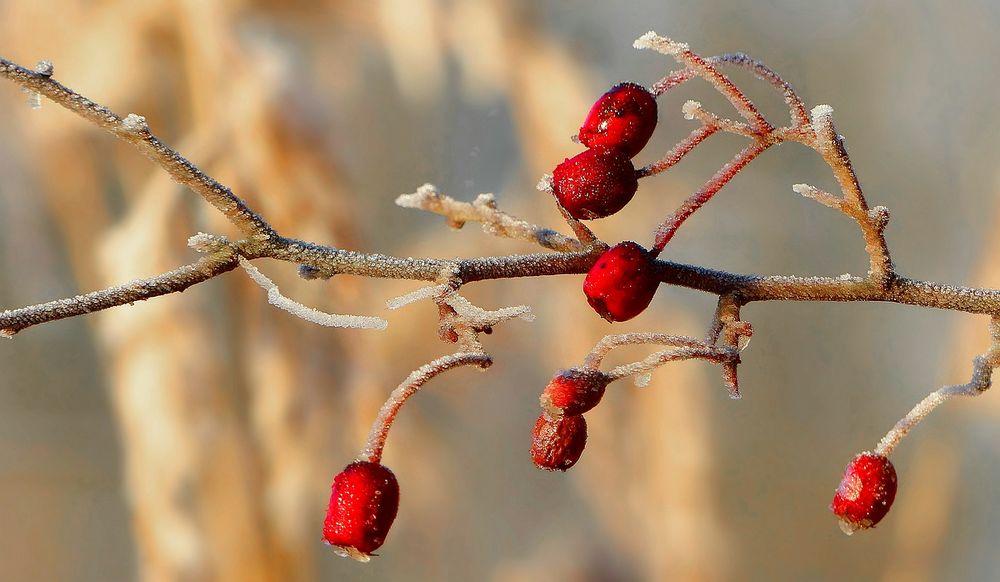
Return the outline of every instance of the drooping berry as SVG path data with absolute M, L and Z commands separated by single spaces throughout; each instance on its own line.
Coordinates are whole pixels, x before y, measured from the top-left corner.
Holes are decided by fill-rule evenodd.
M 630 82 L 625 82 L 613 87 L 596 101 L 586 118 L 578 136 L 581 143 L 591 148 L 614 149 L 621 151 L 630 158 L 639 153 L 649 140 L 657 124 L 657 103 L 652 93 L 640 85 Z
M 607 217 L 621 210 L 635 195 L 638 185 L 635 169 L 630 159 L 622 153 L 614 150 L 603 150 L 589 149 L 557 165 L 553 172 L 553 192 L 559 201 L 574 218 L 585 220 Z
M 543 391 L 540 397 L 540 403 L 546 414 L 552 418 L 580 415 L 594 408 L 600 401 L 610 380 L 606 373 L 596 370 L 570 369 L 559 371 L 552 379 Z
M 334 546 L 338 554 L 367 562 L 371 554 L 383 544 L 387 533 L 397 514 L 399 499 L 399 486 L 394 474 L 386 467 L 380 464 L 366 461 L 355 461 L 335 477 L 324 526 L 324 540 Z
M 553 471 L 565 471 L 574 465 L 579 459 L 585 447 L 587 436 L 586 422 L 583 416 L 567 416 L 557 419 L 552 419 L 543 414 L 538 419 L 533 429 L 532 438 L 531 455 L 535 465 L 541 469 Z
M 599 315 L 611 322 L 626 321 L 640 314 L 650 303 L 659 285 L 656 275 L 654 260 L 644 248 L 632 241 L 625 241 L 614 246 L 601 255 L 587 274 L 583 285 L 583 289 L 589 303 Z
M 840 520 L 841 529 L 849 535 L 857 530 L 872 528 L 884 518 L 893 503 L 897 488 L 897 477 L 894 467 L 887 457 L 869 452 L 863 452 L 855 457 L 847 466 L 842 480 L 837 489 L 831 505 L 831 510 Z

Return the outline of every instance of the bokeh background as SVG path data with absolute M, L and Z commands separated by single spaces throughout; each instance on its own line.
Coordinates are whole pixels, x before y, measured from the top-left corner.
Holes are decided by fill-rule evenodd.
M 380 557 L 366 566 L 338 558 L 318 540 L 331 477 L 356 455 L 382 398 L 413 368 L 448 351 L 436 338 L 435 311 L 428 302 L 387 314 L 382 302 L 418 284 L 338 277 L 328 282 L 299 281 L 292 265 L 260 264 L 292 297 L 325 310 L 388 316 L 388 332 L 319 329 L 268 306 L 261 291 L 235 272 L 178 295 L 28 330 L 0 347 L 0 578 L 4 580 L 990 580 L 999 568 L 1000 394 L 947 404 L 916 430 L 894 455 L 901 485 L 893 513 L 876 530 L 847 538 L 826 509 L 845 462 L 874 443 L 913 403 L 943 383 L 966 381 L 971 358 L 987 346 L 985 318 L 892 305 L 754 304 L 743 311 L 757 331 L 742 364 L 743 401 L 729 401 L 713 367 L 691 362 L 660 370 L 645 390 L 622 382 L 589 417 L 591 439 L 581 463 L 565 476 L 535 470 L 526 455 L 539 392 L 554 369 L 577 363 L 603 334 L 629 329 L 701 335 L 712 313 L 713 297 L 665 287 L 642 318 L 611 328 L 581 299 L 579 277 L 476 283 L 467 294 L 485 308 L 530 303 L 539 318 L 506 324 L 485 340 L 497 362 L 487 373 L 459 370 L 435 381 L 407 406 L 389 441 L 386 460 L 402 482 L 402 509 Z M 58 79 L 121 113 L 140 112 L 166 141 L 235 190 L 286 234 L 345 247 L 411 256 L 469 256 L 531 252 L 527 244 L 490 238 L 473 225 L 454 233 L 437 217 L 397 208 L 392 199 L 429 180 L 459 199 L 494 191 L 502 208 L 545 225 L 561 224 L 548 199 L 533 188 L 539 176 L 579 148 L 569 141 L 594 98 L 620 79 L 653 82 L 674 66 L 663 56 L 632 50 L 633 39 L 650 29 L 686 41 L 705 54 L 745 50 L 784 74 L 810 104 L 831 103 L 870 200 L 893 210 L 887 238 L 904 275 L 1000 287 L 1000 235 L 997 229 L 1000 9 L 993 0 L 804 2 L 476 0 L 275 1 L 123 0 L 0 2 L 0 54 L 25 65 L 51 59 Z M 9 309 L 161 272 L 195 259 L 184 241 L 196 231 L 233 232 L 214 211 L 126 146 L 48 102 L 35 111 L 18 87 L 0 84 L 0 305 Z M 742 272 L 816 274 L 863 273 L 867 263 L 856 227 L 846 218 L 790 192 L 793 182 L 835 187 L 827 169 L 808 151 L 789 144 L 766 154 L 688 223 L 668 249 L 669 258 Z M 645 181 L 632 206 L 593 226 L 605 240 L 648 240 L 654 224 L 741 147 L 739 138 L 716 137 L 668 174 Z M 649 162 L 692 128 L 678 110 L 690 97 L 728 115 L 727 105 L 698 81 L 661 100 L 660 129 L 638 161 Z M 747 75 L 733 73 L 777 120 L 785 114 L 779 98 Z

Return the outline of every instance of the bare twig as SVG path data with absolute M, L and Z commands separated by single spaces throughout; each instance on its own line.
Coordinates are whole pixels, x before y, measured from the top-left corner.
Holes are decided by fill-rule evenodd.
M 584 245 L 580 242 L 550 229 L 540 227 L 517 218 L 497 209 L 495 200 L 491 194 L 480 194 L 473 203 L 461 202 L 440 193 L 432 184 L 423 184 L 415 193 L 400 195 L 395 202 L 402 207 L 419 209 L 444 216 L 451 227 L 460 228 L 467 222 L 481 223 L 484 231 L 495 236 L 525 240 L 553 250 L 570 252 L 584 250 Z
M 121 140 L 134 146 L 144 155 L 156 163 L 176 180 L 194 190 L 219 210 L 246 235 L 256 240 L 266 240 L 276 235 L 271 226 L 228 188 L 203 172 L 193 164 L 158 139 L 149 129 L 143 117 L 133 114 L 122 118 L 107 107 L 94 102 L 57 82 L 46 71 L 38 72 L 27 69 L 0 57 L 0 77 L 6 78 L 27 89 L 38 93 L 89 121 L 107 130 Z

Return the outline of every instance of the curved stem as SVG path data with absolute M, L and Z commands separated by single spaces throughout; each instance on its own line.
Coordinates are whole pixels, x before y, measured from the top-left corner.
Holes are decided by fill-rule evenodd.
M 412 372 L 390 395 L 381 408 L 374 422 L 360 459 L 375 463 L 380 463 L 388 433 L 399 411 L 409 398 L 431 379 L 448 370 L 459 366 L 474 365 L 486 368 L 492 364 L 492 359 L 487 355 L 480 353 L 456 353 L 436 359 Z

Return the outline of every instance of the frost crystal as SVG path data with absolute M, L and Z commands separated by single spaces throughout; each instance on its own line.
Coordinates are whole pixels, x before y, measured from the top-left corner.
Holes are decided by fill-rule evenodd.
M 149 130 L 145 117 L 133 113 L 129 113 L 122 121 L 122 129 L 131 133 L 137 133 Z
M 693 120 L 696 116 L 698 112 L 702 109 L 702 105 L 700 102 L 693 100 L 688 100 L 682 107 L 682 112 L 685 119 L 689 120 Z
M 248 274 L 253 281 L 266 290 L 269 303 L 302 319 L 322 326 L 369 329 L 385 329 L 389 325 L 386 320 L 376 317 L 348 315 L 329 314 L 303 305 L 282 295 L 275 283 L 262 273 L 247 260 L 240 256 L 239 264 Z
M 678 55 L 689 50 L 689 45 L 685 43 L 677 42 L 665 37 L 658 36 L 654 31 L 650 31 L 640 37 L 633 43 L 633 47 L 637 49 L 649 49 L 654 50 L 663 54 L 674 56 Z
M 428 286 L 420 288 L 412 292 L 390 299 L 386 301 L 386 306 L 390 309 L 394 310 L 418 301 L 440 295 L 444 294 L 450 289 L 449 285 L 439 285 L 435 286 Z

